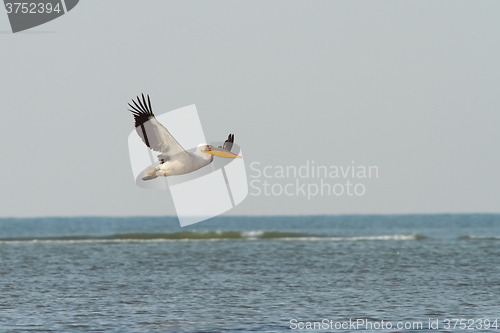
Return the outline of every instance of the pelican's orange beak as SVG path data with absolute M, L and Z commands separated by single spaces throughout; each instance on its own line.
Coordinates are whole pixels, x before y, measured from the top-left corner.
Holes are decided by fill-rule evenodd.
M 240 158 L 242 157 L 229 151 L 211 146 L 210 145 L 208 150 L 204 150 L 204 152 L 211 154 L 215 156 L 227 158 Z

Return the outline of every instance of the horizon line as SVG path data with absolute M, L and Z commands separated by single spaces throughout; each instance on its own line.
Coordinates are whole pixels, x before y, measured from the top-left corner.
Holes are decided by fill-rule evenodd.
M 256 215 L 221 215 L 210 218 L 209 220 L 219 218 L 251 218 L 274 217 L 323 217 L 327 216 L 334 217 L 357 216 L 422 216 L 455 215 L 500 215 L 500 212 L 455 212 L 449 213 L 439 212 L 441 213 L 352 213 L 330 214 L 296 214 L 292 215 L 288 214 L 278 214 Z M 0 220 L 5 219 L 33 219 L 52 218 L 56 219 L 73 218 L 118 218 L 116 219 L 127 218 L 177 218 L 177 215 L 47 215 L 45 216 L 0 216 Z

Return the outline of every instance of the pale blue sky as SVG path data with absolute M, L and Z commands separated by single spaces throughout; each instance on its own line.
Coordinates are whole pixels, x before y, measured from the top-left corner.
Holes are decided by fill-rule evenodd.
M 244 153 L 249 173 L 252 161 L 265 165 L 300 166 L 310 160 L 319 165 L 377 165 L 380 178 L 365 181 L 366 193 L 363 197 L 320 196 L 308 200 L 300 196 L 251 196 L 227 214 L 292 214 L 500 212 L 499 159 L 500 53 L 500 2 L 490 1 L 164 1 L 82 0 L 72 11 L 58 19 L 19 35 L 6 33 L 10 28 L 6 14 L 0 14 L 0 64 L 1 96 L 0 148 L 1 216 L 108 215 L 175 215 L 170 193 L 138 188 L 133 182 L 127 148 L 127 137 L 134 126 L 126 104 L 139 93 L 150 93 L 156 114 L 196 103 L 207 139 L 218 142 L 233 132 Z

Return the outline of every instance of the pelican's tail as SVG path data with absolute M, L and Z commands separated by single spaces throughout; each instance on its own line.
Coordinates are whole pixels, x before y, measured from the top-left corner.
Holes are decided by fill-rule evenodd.
M 148 167 L 142 172 L 146 175 L 143 177 L 142 176 L 142 180 L 149 180 L 154 179 L 158 177 L 157 174 L 157 167 Z

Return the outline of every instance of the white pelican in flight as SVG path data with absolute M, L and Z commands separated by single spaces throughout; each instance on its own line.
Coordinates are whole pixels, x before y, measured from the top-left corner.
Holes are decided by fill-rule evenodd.
M 228 158 L 242 158 L 239 156 L 230 152 L 234 141 L 234 135 L 230 134 L 222 147 L 218 148 L 206 143 L 199 144 L 195 152 L 188 152 L 182 147 L 162 124 L 158 122 L 153 113 L 149 96 L 147 96 L 147 101 L 142 93 L 142 99 L 138 96 L 136 101 L 132 100 L 133 105 L 128 104 L 132 109 L 135 121 L 136 132 L 150 149 L 159 152 L 158 159 L 161 163 L 156 167 L 149 167 L 146 172 L 146 175 L 141 179 L 146 180 L 154 179 L 160 176 L 169 176 L 186 174 L 197 170 L 209 164 L 213 161 L 213 155 Z

